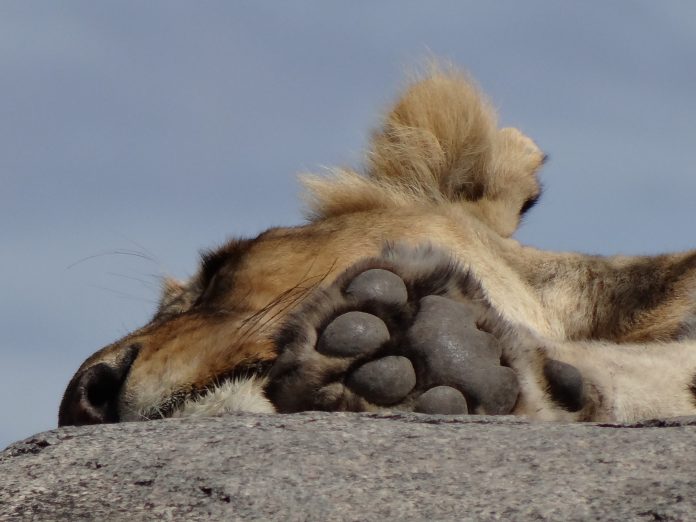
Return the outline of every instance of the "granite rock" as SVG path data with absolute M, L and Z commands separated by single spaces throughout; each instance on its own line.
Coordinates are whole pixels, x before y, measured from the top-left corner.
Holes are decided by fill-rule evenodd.
M 692 451 L 696 433 L 696 417 L 623 425 L 530 423 L 512 417 L 432 416 L 413 414 L 350 414 L 310 412 L 290 415 L 233 415 L 211 418 L 183 419 L 64 428 L 42 433 L 8 447 L 0 455 L 0 520 L 309 520 L 687 520 L 696 514 L 696 453 Z

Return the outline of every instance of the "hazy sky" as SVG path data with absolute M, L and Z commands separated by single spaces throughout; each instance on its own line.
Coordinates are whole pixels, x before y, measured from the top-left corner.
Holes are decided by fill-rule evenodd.
M 647 253 L 696 247 L 696 3 L 664 1 L 597 2 L 513 1 L 480 2 L 446 1 L 138 2 L 0 2 L 0 439 L 0 446 L 55 426 L 59 399 L 71 375 L 86 356 L 147 321 L 152 312 L 161 274 L 185 277 L 196 270 L 197 251 L 237 235 L 252 235 L 269 226 L 301 222 L 295 173 L 336 164 L 358 165 L 369 130 L 403 83 L 404 73 L 431 55 L 445 57 L 469 70 L 494 100 L 504 124 L 521 127 L 552 156 L 542 175 L 547 193 L 517 237 L 542 248 L 600 253 Z

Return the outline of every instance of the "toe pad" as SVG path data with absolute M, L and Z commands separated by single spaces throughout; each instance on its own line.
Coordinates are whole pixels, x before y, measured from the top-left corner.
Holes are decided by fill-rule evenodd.
M 384 322 L 379 318 L 373 315 L 358 311 L 351 311 L 337 317 L 327 326 L 318 341 L 317 350 L 322 354 L 341 357 L 364 356 L 375 353 L 383 343 L 389 339 L 389 332 Z
M 416 385 L 416 375 L 410 360 L 401 356 L 389 356 L 366 363 L 350 375 L 347 381 L 348 387 L 372 403 L 386 406 L 401 402 Z
M 416 402 L 413 410 L 418 413 L 451 415 L 462 414 L 468 414 L 467 402 L 462 393 L 454 388 L 447 386 L 438 386 L 428 390 L 419 397 Z

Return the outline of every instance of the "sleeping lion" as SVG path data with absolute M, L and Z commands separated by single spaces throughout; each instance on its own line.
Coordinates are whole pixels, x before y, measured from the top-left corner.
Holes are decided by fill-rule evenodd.
M 696 414 L 696 251 L 652 257 L 604 257 L 542 251 L 522 245 L 510 237 L 541 194 L 537 173 L 546 158 L 533 141 L 514 128 L 497 129 L 494 111 L 465 75 L 449 69 L 436 69 L 406 90 L 372 138 L 364 172 L 336 168 L 329 177 L 305 177 L 309 219 L 304 226 L 271 229 L 252 239 L 236 239 L 203 255 L 197 274 L 188 281 L 165 280 L 159 307 L 150 323 L 87 358 L 68 385 L 59 410 L 59 426 L 216 414 L 235 411 L 263 412 L 404 410 L 430 414 L 512 414 L 540 420 L 621 422 L 656 417 Z

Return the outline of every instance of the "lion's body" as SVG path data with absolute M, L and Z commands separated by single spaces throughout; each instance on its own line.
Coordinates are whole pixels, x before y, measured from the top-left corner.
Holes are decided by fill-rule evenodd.
M 533 337 L 532 347 L 509 348 L 503 357 L 517 373 L 521 391 L 512 413 L 547 420 L 622 420 L 696 413 L 696 398 L 693 391 L 696 364 L 696 252 L 648 258 L 607 258 L 541 251 L 521 245 L 511 237 L 521 216 L 541 194 L 536 174 L 545 157 L 530 140 L 514 129 L 497 130 L 493 113 L 472 86 L 459 74 L 438 72 L 411 88 L 388 116 L 381 131 L 375 135 L 365 177 L 343 169 L 328 178 L 307 177 L 311 220 L 303 227 L 272 229 L 251 240 L 234 241 L 205 257 L 199 273 L 185 284 L 168 280 L 160 308 L 151 324 L 89 358 L 72 381 L 61 409 L 61 424 L 150 418 L 162 415 L 210 414 L 233 410 L 275 411 L 274 404 L 265 397 L 266 371 L 281 350 L 274 337 L 291 312 L 297 311 L 316 287 L 324 287 L 362 259 L 378 256 L 386 243 L 410 246 L 432 245 L 446 252 L 479 283 L 485 300 L 507 326 L 502 337 Z M 547 387 L 539 378 L 540 353 L 580 369 L 591 405 L 576 413 L 562 409 L 549 398 Z M 110 414 L 98 415 L 81 403 L 77 392 L 86 372 L 101 363 L 125 370 Z M 137 344 L 137 356 L 123 354 Z M 513 338 L 505 346 L 520 346 Z

